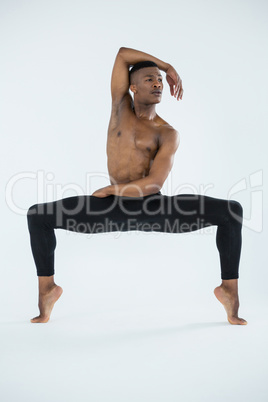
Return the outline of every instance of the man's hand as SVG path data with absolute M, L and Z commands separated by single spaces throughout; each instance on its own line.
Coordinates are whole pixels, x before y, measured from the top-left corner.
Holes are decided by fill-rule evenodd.
M 107 186 L 102 188 L 101 188 L 95 191 L 92 195 L 93 196 L 101 198 L 107 197 L 107 196 L 111 195 L 111 192 L 108 190 L 112 187 L 111 186 Z
M 182 99 L 183 94 L 182 81 L 180 77 L 176 71 L 171 65 L 166 72 L 166 79 L 170 87 L 170 92 L 172 97 L 173 95 L 177 100 Z

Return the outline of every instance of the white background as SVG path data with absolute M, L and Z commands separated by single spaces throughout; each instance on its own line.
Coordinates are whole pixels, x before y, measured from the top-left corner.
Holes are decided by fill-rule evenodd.
M 268 276 L 266 248 L 264 185 L 267 165 L 268 7 L 265 0 L 199 1 L 195 0 L 161 1 L 28 1 L 0 0 L 1 178 L 1 257 L 0 326 L 1 332 L 0 395 L 2 401 L 114 401 L 119 402 L 198 401 L 267 401 L 267 380 L 267 284 Z M 111 107 L 110 78 L 116 53 L 122 45 L 149 53 L 173 65 L 183 80 L 184 98 L 178 102 L 170 96 L 167 83 L 157 113 L 180 132 L 181 142 L 172 171 L 162 191 L 166 195 L 196 192 L 219 198 L 232 198 L 241 202 L 244 208 L 243 245 L 240 266 L 240 316 L 248 320 L 247 327 L 234 327 L 227 323 L 224 310 L 213 295 L 213 288 L 220 284 L 220 269 L 214 229 L 182 235 L 150 234 L 137 232 L 89 236 L 57 231 L 56 280 L 64 289 L 63 297 L 56 305 L 50 322 L 45 325 L 31 325 L 29 319 L 37 314 L 37 280 L 27 231 L 26 214 L 29 205 L 78 194 L 90 194 L 96 189 L 108 184 L 106 161 L 106 136 Z

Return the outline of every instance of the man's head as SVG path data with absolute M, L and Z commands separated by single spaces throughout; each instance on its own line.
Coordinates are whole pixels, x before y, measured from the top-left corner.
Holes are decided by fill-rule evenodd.
M 140 101 L 149 104 L 160 103 L 163 89 L 162 76 L 158 67 L 157 64 L 151 61 L 144 61 L 135 64 L 129 72 L 130 89 L 133 93 L 135 98 Z

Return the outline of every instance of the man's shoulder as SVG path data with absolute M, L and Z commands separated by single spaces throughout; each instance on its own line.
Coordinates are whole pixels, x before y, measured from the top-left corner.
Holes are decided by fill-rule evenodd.
M 157 116 L 157 124 L 159 124 L 159 126 L 162 132 L 164 133 L 179 132 L 173 127 L 166 121 L 158 115 Z
M 160 118 L 162 121 L 160 125 L 160 138 L 162 143 L 163 143 L 167 141 L 172 141 L 179 142 L 180 138 L 180 136 L 178 130 L 177 130 L 168 123 L 162 119 Z

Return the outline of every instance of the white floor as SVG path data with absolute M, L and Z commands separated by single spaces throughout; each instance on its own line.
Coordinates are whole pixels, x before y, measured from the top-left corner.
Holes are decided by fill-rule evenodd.
M 123 309 L 119 311 L 99 311 L 69 315 L 59 307 L 50 323 L 45 325 L 32 325 L 21 317 L 1 323 L 1 361 L 2 371 L 0 379 L 1 389 L 0 394 L 2 402 L 42 401 L 102 401 L 130 402 L 195 401 L 267 401 L 268 392 L 267 379 L 267 347 L 268 321 L 248 310 L 249 325 L 244 327 L 234 327 L 225 322 L 224 315 L 215 307 L 205 312 L 190 310 L 188 319 L 185 312 L 174 308 L 167 311 L 127 311 Z
M 268 400 L 267 374 L 268 370 L 268 323 L 264 287 L 258 278 L 252 282 L 244 265 L 244 277 L 240 282 L 240 316 L 248 320 L 248 326 L 232 326 L 226 320 L 225 311 L 213 294 L 213 287 L 220 283 L 218 268 L 214 270 L 214 260 L 218 264 L 217 252 L 210 254 L 212 259 L 207 266 L 191 266 L 194 260 L 186 248 L 200 246 L 197 251 L 200 259 L 204 257 L 213 238 L 205 236 L 180 236 L 179 251 L 181 260 L 172 265 L 161 260 L 161 256 L 151 266 L 146 259 L 146 253 L 139 249 L 144 264 L 137 264 L 137 256 L 130 259 L 126 268 L 127 254 L 125 244 L 131 244 L 127 235 L 111 243 L 111 238 L 97 237 L 89 241 L 79 236 L 60 239 L 63 234 L 58 234 L 59 242 L 57 252 L 58 270 L 57 283 L 63 286 L 64 293 L 55 306 L 50 322 L 46 324 L 31 324 L 29 319 L 37 313 L 37 291 L 32 258 L 29 250 L 29 268 L 20 274 L 16 269 L 16 281 L 11 270 L 6 276 L 0 299 L 1 303 L 0 328 L 1 337 L 0 356 L 0 402 L 72 402 L 76 401 L 109 402 L 221 402 L 225 401 L 264 402 Z M 102 266 L 86 266 L 87 256 L 98 256 L 97 249 L 103 243 L 107 252 L 102 254 Z M 177 239 L 171 236 L 166 244 L 165 255 L 171 259 Z M 134 243 L 145 248 L 149 246 L 149 238 L 142 237 Z M 162 237 L 155 237 L 154 246 L 159 250 Z M 121 248 L 125 250 L 116 264 L 116 256 Z M 73 275 L 74 262 L 78 274 Z M 113 259 L 113 266 L 109 265 L 108 260 Z M 90 245 L 91 251 L 86 250 L 85 246 Z M 68 252 L 68 245 L 74 248 Z M 109 241 L 113 247 L 108 248 Z

